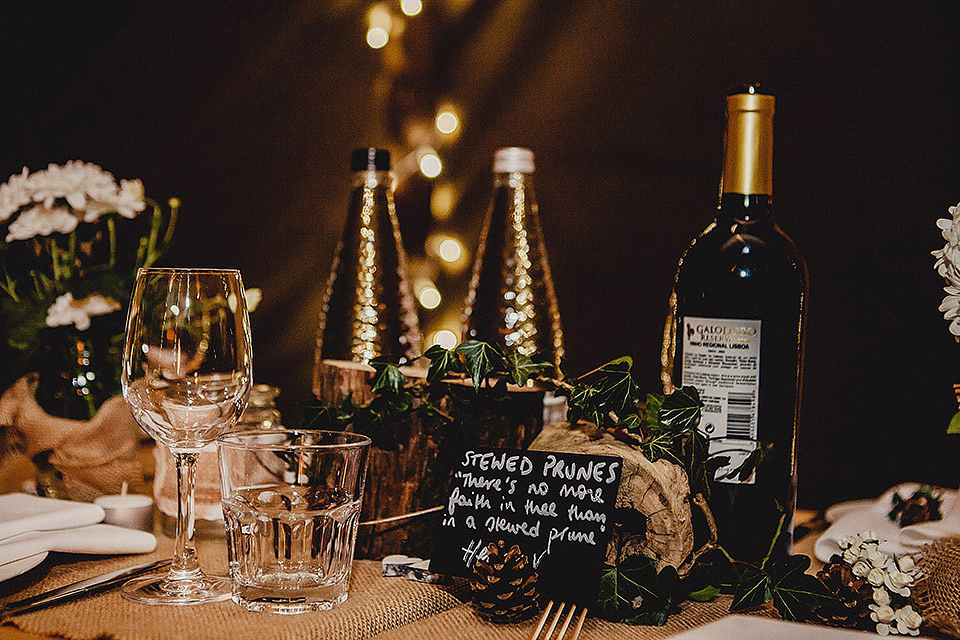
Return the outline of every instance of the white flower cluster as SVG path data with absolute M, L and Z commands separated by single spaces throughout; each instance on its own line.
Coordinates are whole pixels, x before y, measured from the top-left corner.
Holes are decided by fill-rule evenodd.
M 871 619 L 876 623 L 876 630 L 879 635 L 899 634 L 917 636 L 923 619 L 907 602 L 911 594 L 910 585 L 921 576 L 912 556 L 902 556 L 898 560 L 879 550 L 879 538 L 875 532 L 867 531 L 855 535 L 844 536 L 839 542 L 843 561 L 851 566 L 853 574 L 868 581 L 873 588 L 873 603 L 869 605 Z
M 948 284 L 944 289 L 947 294 L 940 305 L 939 310 L 944 313 L 945 319 L 950 321 L 949 330 L 960 342 L 960 202 L 957 206 L 949 207 L 950 219 L 942 218 L 937 220 L 937 225 L 941 230 L 946 243 L 943 249 L 936 250 L 931 253 L 936 259 L 935 268 Z
M 91 322 L 91 316 L 104 315 L 120 310 L 123 306 L 117 301 L 99 294 L 94 294 L 76 301 L 70 291 L 58 297 L 47 311 L 46 324 L 51 327 L 62 326 L 73 324 L 80 332 L 89 329 Z
M 146 206 L 143 185 L 139 180 L 121 180 L 118 185 L 113 175 L 94 164 L 75 160 L 62 165 L 50 164 L 46 169 L 30 173 L 25 166 L 21 173 L 12 175 L 6 183 L 0 185 L 0 224 L 20 212 L 9 224 L 6 242 L 29 239 L 38 235 L 72 232 L 80 222 L 94 222 L 103 214 L 114 211 L 125 218 L 135 218 Z

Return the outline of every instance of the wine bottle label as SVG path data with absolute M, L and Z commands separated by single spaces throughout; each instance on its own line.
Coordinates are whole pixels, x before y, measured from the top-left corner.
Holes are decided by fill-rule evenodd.
M 755 484 L 756 478 L 757 447 L 757 426 L 760 358 L 761 320 L 711 318 L 688 316 L 682 319 L 683 341 L 681 371 L 681 385 L 693 385 L 699 391 L 703 405 L 699 429 L 709 440 L 709 458 L 713 464 L 719 465 L 714 474 L 714 481 L 736 484 Z

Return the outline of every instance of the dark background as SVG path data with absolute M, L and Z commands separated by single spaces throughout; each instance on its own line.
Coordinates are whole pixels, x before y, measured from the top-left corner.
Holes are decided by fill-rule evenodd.
M 282 386 L 280 406 L 289 425 L 299 421 L 298 402 L 309 397 L 315 328 L 323 286 L 346 212 L 349 152 L 357 146 L 385 146 L 400 160 L 429 138 L 436 105 L 450 99 L 460 110 L 462 129 L 457 140 L 433 140 L 446 168 L 434 183 L 416 175 L 401 178 L 396 203 L 413 270 L 432 276 L 446 300 L 439 310 L 420 315 L 426 333 L 459 316 L 467 275 L 442 271 L 424 247 L 430 232 L 458 234 L 472 256 L 482 213 L 489 199 L 491 153 L 501 145 L 529 146 L 537 153 L 537 192 L 566 334 L 569 373 L 579 374 L 619 355 L 632 354 L 641 387 L 657 392 L 661 332 L 676 261 L 686 245 L 712 218 L 717 195 L 726 88 L 758 80 L 776 91 L 775 204 L 778 221 L 807 256 L 811 285 L 800 445 L 800 506 L 824 506 L 841 499 L 878 495 L 895 482 L 917 480 L 957 486 L 960 439 L 943 433 L 958 405 L 953 392 L 960 352 L 937 309 L 943 292 L 929 252 L 943 245 L 935 221 L 960 199 L 960 54 L 954 2 L 777 1 L 426 0 L 423 14 L 404 19 L 387 48 L 373 51 L 364 41 L 371 2 L 356 0 L 267 2 L 118 1 L 4 3 L 0 13 L 0 174 L 76 159 L 97 163 L 121 178 L 141 178 L 153 199 L 182 198 L 183 208 L 176 243 L 164 264 L 240 267 L 247 285 L 263 288 L 264 301 L 253 316 L 257 380 Z M 442 186 L 457 194 L 451 215 L 441 220 L 430 215 L 430 194 Z

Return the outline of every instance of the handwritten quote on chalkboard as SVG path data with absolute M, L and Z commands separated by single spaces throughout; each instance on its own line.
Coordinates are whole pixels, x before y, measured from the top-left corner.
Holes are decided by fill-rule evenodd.
M 595 594 L 603 561 L 613 525 L 612 521 L 622 465 L 621 459 L 617 457 L 538 451 L 523 451 L 478 447 L 463 452 L 455 464 L 430 566 L 430 571 L 470 577 L 474 560 L 484 555 L 487 544 L 503 540 L 509 545 L 518 544 L 540 576 L 539 589 L 545 597 L 585 603 Z

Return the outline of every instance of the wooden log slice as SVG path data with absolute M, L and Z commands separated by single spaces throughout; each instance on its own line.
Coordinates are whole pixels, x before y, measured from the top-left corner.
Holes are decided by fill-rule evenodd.
M 662 459 L 652 463 L 638 450 L 606 433 L 594 439 L 583 429 L 565 422 L 560 422 L 546 426 L 529 447 L 534 450 L 616 456 L 624 459 L 616 507 L 635 510 L 643 516 L 644 526 L 638 531 L 615 531 L 607 550 L 607 563 L 616 565 L 618 549 L 621 558 L 637 553 L 642 553 L 657 560 L 660 566 L 668 564 L 676 568 L 681 577 L 685 577 L 692 566 L 694 558 L 694 534 L 689 497 L 689 486 L 686 474 L 682 468 Z

